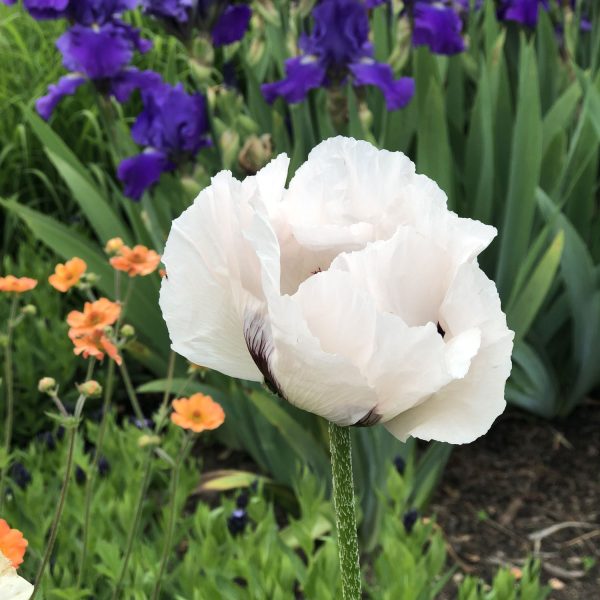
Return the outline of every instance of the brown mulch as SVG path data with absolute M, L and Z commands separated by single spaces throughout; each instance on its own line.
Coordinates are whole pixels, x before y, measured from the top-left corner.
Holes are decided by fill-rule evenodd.
M 565 420 L 550 423 L 534 419 L 520 413 L 510 412 L 499 419 L 488 434 L 471 445 L 458 447 L 454 450 L 430 509 L 446 534 L 450 552 L 461 568 L 490 581 L 499 565 L 521 568 L 529 556 L 536 555 L 542 560 L 543 579 L 555 587 L 550 596 L 553 600 L 600 600 L 600 401 L 589 401 Z

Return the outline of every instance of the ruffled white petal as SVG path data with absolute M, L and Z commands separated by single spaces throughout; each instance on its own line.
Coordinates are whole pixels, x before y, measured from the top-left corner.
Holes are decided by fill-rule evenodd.
M 161 287 L 160 305 L 171 336 L 173 349 L 191 361 L 235 377 L 259 381 L 263 377 L 248 351 L 244 334 L 244 320 L 249 311 L 254 312 L 265 300 L 263 286 L 279 289 L 279 247 L 277 239 L 266 217 L 266 209 L 260 205 L 260 195 L 254 182 L 250 177 L 243 185 L 232 177 L 229 172 L 222 172 L 213 179 L 211 186 L 203 190 L 193 205 L 174 221 L 163 256 L 167 272 Z M 269 187 L 269 193 L 274 197 L 276 192 Z
M 269 316 L 272 339 L 274 349 L 270 361 L 270 369 L 278 386 L 287 400 L 298 407 L 321 416 L 340 425 L 352 425 L 360 421 L 376 405 L 376 397 L 357 367 L 340 354 L 329 353 L 324 351 L 319 340 L 310 330 L 303 314 L 301 302 L 289 296 L 280 296 L 271 300 L 269 304 Z M 331 299 L 332 303 L 336 303 L 336 299 Z
M 449 283 L 453 266 L 449 257 L 444 248 L 439 246 L 435 240 L 421 235 L 411 227 L 401 227 L 391 239 L 374 242 L 361 251 L 340 255 L 332 262 L 331 269 L 349 271 L 357 285 L 362 285 L 380 312 L 388 312 L 398 316 L 408 325 L 413 326 L 425 325 L 429 322 L 437 323 L 440 306 Z
M 34 590 L 34 586 L 23 578 L 18 575 L 16 570 L 5 556 L 0 553 L 0 600 L 29 600 Z
M 487 432 L 493 422 L 505 409 L 504 387 L 510 373 L 513 332 L 507 329 L 505 315 L 501 312 L 500 301 L 495 286 L 473 262 L 461 267 L 441 307 L 441 313 L 450 333 L 478 329 L 481 333 L 481 347 L 472 360 L 466 376 L 451 383 L 420 405 L 400 415 L 385 425 L 389 431 L 401 440 L 411 435 L 426 440 L 432 439 L 457 444 L 468 443 Z
M 414 164 L 402 153 L 379 150 L 367 142 L 341 137 L 334 137 L 322 142 L 310 152 L 308 159 L 297 171 L 290 184 L 286 200 L 290 222 L 294 225 L 306 224 L 319 225 L 331 224 L 348 226 L 361 222 L 376 222 L 381 218 L 386 203 L 392 198 L 397 198 L 399 191 L 414 174 Z

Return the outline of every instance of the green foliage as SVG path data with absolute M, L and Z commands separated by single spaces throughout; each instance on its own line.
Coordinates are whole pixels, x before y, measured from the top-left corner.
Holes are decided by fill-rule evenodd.
M 228 447 L 247 451 L 258 466 L 273 477 L 274 481 L 287 486 L 294 486 L 296 468 L 307 468 L 330 489 L 330 473 L 329 444 L 326 421 L 316 416 L 302 411 L 275 397 L 258 385 L 245 386 L 210 371 L 200 383 L 192 378 L 173 380 L 172 387 L 180 395 L 188 395 L 198 392 L 210 395 L 224 407 L 228 418 L 216 434 Z M 381 527 L 381 517 L 385 509 L 371 490 L 384 487 L 389 466 L 395 457 L 402 456 L 407 464 L 407 477 L 410 482 L 410 500 L 412 505 L 420 509 L 425 507 L 435 488 L 451 452 L 451 445 L 433 442 L 424 453 L 418 453 L 414 439 L 402 444 L 382 428 L 353 428 L 352 434 L 354 479 L 363 514 L 363 520 L 360 527 L 363 546 L 370 549 L 376 541 Z M 165 380 L 155 380 L 138 387 L 138 393 L 149 394 L 162 392 L 171 385 Z M 290 502 L 285 494 L 283 500 Z
M 304 598 L 335 599 L 339 593 L 339 572 L 332 507 L 324 498 L 322 482 L 305 472 L 296 479 L 297 518 L 287 516 L 284 526 L 277 515 L 279 509 L 267 500 L 262 488 L 249 488 L 248 523 L 243 532 L 233 535 L 228 528 L 228 519 L 234 509 L 236 494 L 207 497 L 197 495 L 205 444 L 200 445 L 181 471 L 176 503 L 178 516 L 161 597 L 188 599 L 292 598 L 300 592 Z M 76 447 L 75 462 L 79 470 L 71 484 L 51 570 L 47 574 L 42 585 L 43 598 L 71 600 L 87 598 L 110 599 L 121 567 L 126 540 L 136 504 L 136 498 L 148 455 L 137 443 L 143 433 L 128 424 L 118 428 L 111 415 L 102 452 L 111 468 L 96 479 L 91 512 L 90 559 L 78 590 L 77 581 L 81 555 L 81 532 L 85 491 L 84 478 L 90 476 L 92 463 L 81 440 Z M 370 557 L 365 557 L 363 575 L 369 599 L 406 598 L 433 600 L 442 588 L 448 585 L 452 570 L 447 569 L 444 537 L 433 521 L 419 519 L 410 533 L 405 528 L 401 517 L 410 505 L 410 485 L 392 468 L 388 468 L 388 477 L 378 500 L 387 507 L 380 535 Z M 19 459 L 32 475 L 32 481 L 24 490 L 13 484 L 5 516 L 11 526 L 21 529 L 30 543 L 21 574 L 30 580 L 34 578 L 60 488 L 66 447 L 64 439 L 53 451 L 35 440 L 19 453 Z M 120 600 L 149 598 L 155 585 L 167 524 L 170 464 L 158 456 L 151 457 L 151 482 L 143 503 L 140 535 L 136 537 Z M 488 593 L 478 592 L 488 586 L 470 577 L 461 584 L 459 598 L 482 600 L 543 600 L 545 593 L 539 583 L 539 571 L 532 569 L 518 583 L 507 571 L 500 571 Z M 162 439 L 162 450 L 174 457 L 180 449 L 183 432 L 173 426 Z M 88 420 L 83 428 L 90 443 L 97 441 L 98 425 Z

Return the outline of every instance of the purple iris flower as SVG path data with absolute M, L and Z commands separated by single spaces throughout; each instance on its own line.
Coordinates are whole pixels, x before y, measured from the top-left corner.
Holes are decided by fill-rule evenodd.
M 131 60 L 135 49 L 145 52 L 149 49 L 149 42 L 140 38 L 137 31 L 122 23 L 107 23 L 97 27 L 85 27 L 81 25 L 75 25 L 61 36 L 55 44 L 63 56 L 63 65 L 70 71 L 80 73 L 93 80 L 111 78 L 118 74 Z
M 162 173 L 174 169 L 177 164 L 193 158 L 201 148 L 210 145 L 205 97 L 200 94 L 187 95 L 182 85 L 172 86 L 161 82 L 142 91 L 143 110 L 132 127 L 132 137 L 136 143 L 147 148 L 142 153 L 122 161 L 118 169 L 118 177 L 124 182 L 126 195 L 135 200 L 139 200 L 145 191 L 159 180 Z
M 183 23 L 188 22 L 190 14 L 193 4 L 193 0 L 142 0 L 142 5 L 146 13 L 161 19 L 171 19 Z
M 141 38 L 138 30 L 118 20 L 114 20 L 99 26 L 89 27 L 77 24 L 70 28 L 55 42 L 63 57 L 63 64 L 71 73 L 63 77 L 55 84 L 49 86 L 47 94 L 36 102 L 37 111 L 45 120 L 49 119 L 56 105 L 67 95 L 72 95 L 86 80 L 91 80 L 102 94 L 113 94 L 120 101 L 126 100 L 134 89 L 144 87 L 160 78 L 150 72 L 143 72 L 127 67 L 133 56 L 134 51 L 146 52 L 151 46 L 150 42 Z
M 234 4 L 221 0 L 142 0 L 142 5 L 146 13 L 163 20 L 170 32 L 185 40 L 190 39 L 195 35 L 194 29 L 209 33 L 215 46 L 220 46 L 230 44 L 241 39 L 247 31 L 252 12 L 249 6 L 243 3 Z
M 452 6 L 438 2 L 418 1 L 413 8 L 413 16 L 414 20 L 412 41 L 415 46 L 427 45 L 435 54 L 452 55 L 464 51 L 465 45 L 462 35 L 462 21 L 459 15 Z
M 243 3 L 238 5 L 231 5 L 226 7 L 212 27 L 211 32 L 212 41 L 215 46 L 221 46 L 233 43 L 241 39 L 247 31 L 252 13 L 251 8 Z
M 135 8 L 140 0 L 23 0 L 24 7 L 34 19 L 41 20 L 66 18 L 73 22 L 86 25 L 102 24 L 112 19 L 115 15 Z M 14 0 L 1 0 L 6 4 L 14 4 Z
M 499 17 L 503 20 L 508 21 L 513 21 L 532 28 L 536 26 L 539 18 L 539 10 L 540 6 L 545 10 L 549 9 L 548 0 L 501 0 L 501 5 L 498 12 Z
M 65 17 L 69 4 L 69 0 L 24 0 L 23 3 L 25 8 L 34 19 L 55 19 Z
M 368 40 L 369 22 L 365 5 L 359 0 L 324 0 L 313 9 L 314 27 L 312 33 L 301 37 L 298 44 L 303 52 L 301 56 L 289 59 L 285 62 L 286 76 L 282 81 L 262 85 L 262 91 L 266 100 L 271 103 L 280 96 L 290 103 L 298 102 L 304 99 L 309 91 L 314 88 L 341 85 L 350 77 L 354 85 L 375 85 L 383 92 L 388 110 L 394 110 L 405 106 L 414 95 L 414 81 L 410 78 L 395 79 L 390 65 L 376 62 L 373 57 L 373 48 Z

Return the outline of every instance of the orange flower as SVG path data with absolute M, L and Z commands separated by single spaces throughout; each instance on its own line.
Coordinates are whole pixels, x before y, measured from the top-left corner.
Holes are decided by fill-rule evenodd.
M 117 270 L 127 272 L 130 277 L 147 275 L 155 271 L 160 262 L 160 254 L 141 245 L 137 245 L 132 249 L 126 246 L 122 246 L 119 251 L 117 256 L 110 259 L 110 264 Z
M 14 568 L 17 568 L 23 561 L 28 542 L 20 531 L 15 529 L 11 529 L 4 519 L 0 519 L 0 553 L 10 560 Z
M 84 260 L 77 257 L 75 257 L 65 263 L 56 265 L 54 274 L 49 277 L 48 281 L 54 288 L 61 292 L 65 292 L 79 282 L 81 277 L 87 269 L 87 265 Z
M 0 277 L 0 292 L 8 292 L 21 293 L 29 291 L 36 287 L 37 283 L 37 280 L 25 277 L 18 278 L 12 275 L 8 275 L 5 277 Z
M 172 403 L 174 411 L 171 415 L 171 421 L 177 425 L 185 429 L 190 429 L 195 432 L 200 432 L 206 430 L 212 430 L 217 428 L 224 422 L 225 416 L 222 407 L 209 396 L 199 393 L 197 393 L 188 398 L 175 399 Z
M 67 322 L 70 327 L 69 336 L 71 337 L 89 334 L 97 330 L 103 331 L 105 327 L 109 326 L 115 323 L 119 317 L 121 310 L 121 306 L 105 298 L 100 298 L 98 301 L 85 303 L 83 312 L 77 311 L 71 311 L 67 317 Z
M 109 339 L 102 330 L 95 330 L 89 333 L 82 335 L 73 334 L 73 329 L 71 329 L 69 335 L 74 344 L 74 353 L 78 355 L 82 354 L 84 358 L 93 357 L 101 361 L 104 357 L 105 353 L 119 365 L 122 365 L 122 359 L 118 352 L 117 348 Z

